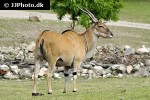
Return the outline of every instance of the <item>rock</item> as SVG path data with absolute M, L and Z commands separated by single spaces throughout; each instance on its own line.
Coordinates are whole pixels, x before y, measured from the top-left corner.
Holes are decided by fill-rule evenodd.
M 4 78 L 9 79 L 18 79 L 19 78 L 18 75 L 15 75 L 9 71 L 4 75 Z
M 52 77 L 55 79 L 60 79 L 61 78 L 58 73 L 54 73 Z
M 129 55 L 133 53 L 132 50 L 133 49 L 129 46 L 127 44 L 124 48 L 124 55 Z
M 88 69 L 81 69 L 81 73 L 84 74 L 88 74 Z
M 147 68 L 143 67 L 141 67 L 138 72 L 138 74 L 137 72 L 138 76 L 143 76 L 147 70 Z
M 25 53 L 23 51 L 19 51 L 19 54 L 22 55 Z
M 130 74 L 132 72 L 133 68 L 130 64 L 128 67 L 127 65 L 127 73 Z
M 100 66 L 94 66 L 93 69 L 93 71 L 97 74 L 95 75 L 100 76 L 106 74 L 106 73 L 102 67 Z
M 141 76 L 146 77 L 150 76 L 150 75 L 149 71 L 145 70 L 147 71 L 144 71 L 143 75 Z
M 31 13 L 29 16 L 29 21 L 32 21 L 41 22 L 42 20 L 40 15 L 33 13 L 35 14 Z
M 46 64 L 45 62 L 43 66 L 47 67 L 48 69 L 48 65 L 49 65 L 47 61 Z
M 150 53 L 150 48 L 148 48 L 147 49 Z
M 121 73 L 125 73 L 126 71 L 126 66 L 122 64 L 120 64 L 119 68 L 117 70 Z
M 107 78 L 109 78 L 114 76 L 110 73 L 109 73 L 107 74 L 106 75 Z
M 96 49 L 98 50 L 102 48 L 102 46 L 97 46 Z
M 92 69 L 92 65 L 90 64 L 86 64 L 88 65 L 83 65 L 83 68 L 88 69 Z
M 141 66 L 139 67 L 146 67 L 143 65 L 145 64 L 141 62 L 139 65 Z
M 116 49 L 116 47 L 112 44 L 108 44 L 107 46 L 108 50 L 112 51 Z
M 9 67 L 6 65 L 0 65 L 0 70 L 7 71 L 9 70 Z
M 0 61 L 4 60 L 4 55 L 2 54 L 0 54 Z
M 119 78 L 123 78 L 125 76 L 123 74 L 119 73 L 118 76 Z
M 137 71 L 140 69 L 140 64 L 134 64 L 133 67 L 134 70 Z
M 12 52 L 13 50 L 13 48 L 11 47 L 4 47 L 1 49 L 1 53 L 4 54 L 8 54 Z
M 148 70 L 150 73 L 150 66 L 148 66 L 147 68 L 147 72 Z
M 108 75 L 103 75 L 103 78 L 106 78 L 107 76 Z
M 46 74 L 47 68 L 43 67 L 42 67 L 39 72 L 38 76 L 42 77 L 43 76 Z
M 20 78 L 32 78 L 32 72 L 31 68 L 25 68 L 21 69 L 18 73 Z
M 109 68 L 108 68 L 105 70 L 106 74 L 112 74 L 112 71 L 110 66 Z
M 12 65 L 10 66 L 11 70 L 11 72 L 12 70 L 14 74 L 18 74 L 18 72 L 19 70 L 17 65 Z
M 121 66 L 118 64 L 113 65 L 111 66 L 112 70 L 115 70 L 119 68 Z
M 34 58 L 27 58 L 23 61 L 26 62 L 28 64 L 34 64 Z
M 94 74 L 93 70 L 88 70 L 88 79 L 92 79 L 93 77 L 93 72 Z
M 81 74 L 82 77 L 86 77 L 88 75 L 84 73 L 81 73 Z
M 138 54 L 142 54 L 149 53 L 148 49 L 146 49 L 146 47 L 144 45 L 140 48 L 136 49 L 136 53 Z
M 145 62 L 146 67 L 147 66 L 150 66 L 150 59 L 147 59 Z
M 30 52 L 33 52 L 35 48 L 35 43 L 33 42 L 31 42 L 27 47 L 26 49 Z
M 55 72 L 60 73 L 60 72 L 64 72 L 64 67 L 57 67 Z

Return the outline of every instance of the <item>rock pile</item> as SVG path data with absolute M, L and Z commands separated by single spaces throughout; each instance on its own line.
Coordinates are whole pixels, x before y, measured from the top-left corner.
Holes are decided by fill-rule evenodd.
M 83 65 L 80 70 L 81 76 L 85 76 L 87 78 L 108 77 L 117 77 L 121 78 L 131 76 L 141 76 L 146 77 L 150 75 L 150 48 L 145 48 L 147 47 L 143 46 L 142 47 L 137 49 L 133 49 L 129 46 L 126 46 L 122 49 L 110 44 L 111 45 L 99 46 L 98 46 L 95 53 L 93 57 L 93 61 L 86 61 Z
M 146 48 L 145 46 L 140 47 L 142 48 L 134 49 L 129 46 L 125 46 L 124 48 L 120 48 L 116 46 L 110 44 L 108 45 L 102 46 L 98 46 L 93 57 L 93 60 L 87 60 L 82 63 L 79 71 L 79 75 L 89 79 L 103 77 L 103 78 L 110 77 L 117 77 L 121 78 L 131 76 L 142 76 L 146 77 L 150 75 L 150 48 Z M 35 45 L 36 44 L 32 41 L 29 45 L 25 44 L 15 45 L 11 47 L 0 47 L 0 76 L 3 78 L 11 79 L 24 78 L 33 78 L 34 62 L 34 57 L 33 53 Z M 47 64 L 43 64 L 39 72 L 39 77 L 41 77 L 45 76 L 47 69 Z M 61 72 L 63 72 L 63 68 L 58 68 L 55 74 L 54 72 L 53 78 L 61 78 L 59 74 Z

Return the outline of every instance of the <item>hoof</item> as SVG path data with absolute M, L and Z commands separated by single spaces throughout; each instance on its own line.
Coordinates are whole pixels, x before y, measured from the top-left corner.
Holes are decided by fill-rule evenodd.
M 43 96 L 45 94 L 39 93 L 32 93 L 32 96 Z
M 73 92 L 78 92 L 75 90 L 73 90 Z
M 52 92 L 48 92 L 49 95 L 53 93 Z
M 65 93 L 66 93 L 66 91 L 62 92 Z

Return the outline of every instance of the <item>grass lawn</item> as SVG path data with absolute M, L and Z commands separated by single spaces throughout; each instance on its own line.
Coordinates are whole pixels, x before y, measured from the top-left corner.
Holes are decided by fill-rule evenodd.
M 69 24 L 68 22 L 58 21 L 48 21 L 44 20 L 43 22 L 31 22 L 26 19 L 0 19 L 0 31 L 1 29 L 0 36 L 0 44 L 1 46 L 8 45 L 6 46 L 12 45 L 16 43 L 27 43 L 31 41 L 34 41 L 37 34 L 41 33 L 44 30 L 49 30 L 57 32 L 61 32 L 65 30 L 65 29 L 69 29 Z M 121 27 L 115 26 L 109 26 L 111 31 L 113 32 L 114 36 L 112 39 L 106 39 L 100 38 L 98 44 L 99 45 L 103 45 L 111 43 L 115 45 L 120 46 L 129 45 L 133 47 L 138 47 L 142 45 L 150 46 L 150 30 L 134 28 Z M 80 26 L 77 26 L 76 29 L 77 32 L 83 32 L 86 30 Z
M 119 15 L 120 20 L 122 20 L 134 22 L 149 23 L 150 23 L 150 0 L 124 0 L 124 7 L 125 8 L 121 9 L 121 11 Z
M 80 77 L 77 81 L 78 82 L 77 86 L 78 88 L 78 92 L 74 93 L 72 91 L 72 82 L 70 81 L 69 80 L 68 93 L 61 93 L 63 92 L 63 88 L 64 82 L 63 78 L 59 80 L 53 80 L 52 82 L 53 92 L 55 92 L 51 95 L 48 95 L 47 92 L 47 85 L 45 80 L 42 80 L 38 81 L 38 88 L 37 86 L 38 92 L 46 94 L 44 96 L 34 97 L 31 96 L 32 88 L 32 81 L 30 80 L 23 80 L 19 81 L 15 80 L 0 80 L 0 100 L 49 100 L 47 99 L 54 100 L 149 100 L 150 98 L 150 93 L 149 95 L 150 89 L 150 77 L 146 78 L 135 78 L 131 77 L 131 78 L 120 79 L 116 78 L 112 78 L 102 79 L 102 78 L 90 80 L 86 80 Z

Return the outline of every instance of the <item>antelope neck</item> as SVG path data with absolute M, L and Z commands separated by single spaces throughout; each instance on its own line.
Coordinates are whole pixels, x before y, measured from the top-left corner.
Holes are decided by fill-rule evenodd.
M 87 53 L 94 49 L 96 45 L 98 37 L 94 34 L 94 30 L 92 26 L 90 27 L 85 31 L 87 32 L 84 32 L 81 36 L 82 41 L 84 45 L 86 52 Z

